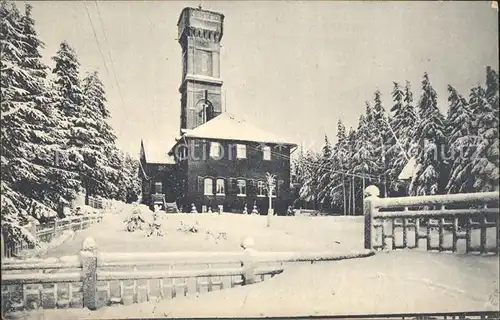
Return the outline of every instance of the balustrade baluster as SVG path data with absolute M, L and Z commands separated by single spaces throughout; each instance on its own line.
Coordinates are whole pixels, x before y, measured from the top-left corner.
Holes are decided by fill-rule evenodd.
M 415 218 L 415 248 L 419 248 L 420 232 L 420 218 L 416 217 L 418 218 Z
M 455 252 L 457 251 L 457 247 L 458 237 L 457 235 L 458 231 L 458 227 L 459 223 L 458 222 L 458 218 L 454 218 L 453 227 L 453 236 L 452 251 Z
M 54 283 L 53 291 L 54 303 L 57 307 L 58 295 L 58 284 L 56 283 Z
M 385 231 L 385 225 L 384 227 L 385 222 L 384 220 L 380 220 L 380 232 L 381 242 L 382 250 L 385 250 L 387 246 L 386 242 Z M 377 235 L 379 234 L 378 227 L 375 231 Z
M 133 302 L 138 303 L 138 294 L 137 281 L 135 278 L 133 281 Z M 133 270 L 135 274 L 136 270 L 137 272 L 137 267 L 134 266 Z
M 149 278 L 146 282 L 146 301 L 150 301 L 151 292 L 150 287 L 151 284 Z
M 210 275 L 208 278 L 208 284 L 207 291 L 209 292 L 213 291 L 213 283 L 212 278 Z M 207 268 L 210 269 L 211 267 L 211 265 L 209 264 L 207 264 Z
M 392 248 L 390 249 L 395 250 L 396 248 L 396 218 L 392 218 L 391 220 L 390 218 L 391 224 L 391 232 L 392 244 Z
M 407 247 L 407 231 L 408 233 L 407 226 L 407 219 L 405 218 L 403 218 L 402 226 L 403 228 L 403 249 L 406 249 Z
M 431 223 L 430 218 L 427 218 L 426 227 L 426 235 L 427 247 L 427 251 L 430 251 L 431 249 Z
M 171 297 L 172 299 L 176 297 L 177 293 L 176 283 L 175 278 L 171 278 L 172 286 Z
M 444 250 L 444 219 L 442 218 L 440 219 L 439 220 L 439 240 L 438 251 L 440 252 Z
M 162 300 L 164 297 L 164 287 L 163 278 L 160 278 L 159 280 L 160 296 Z
M 486 213 L 482 213 L 479 217 L 480 221 L 480 253 L 482 254 L 486 254 L 487 252 L 487 217 Z M 486 209 L 488 208 L 488 204 L 484 204 L 483 208 Z
M 472 220 L 471 218 L 467 218 L 466 223 L 466 253 L 469 253 L 471 248 L 471 236 Z

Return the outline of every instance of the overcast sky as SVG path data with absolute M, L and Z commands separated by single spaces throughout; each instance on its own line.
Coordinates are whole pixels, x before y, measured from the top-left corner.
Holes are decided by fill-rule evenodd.
M 228 2 L 202 1 L 202 7 L 225 14 L 221 59 L 221 74 L 228 111 L 243 116 L 257 125 L 310 147 L 320 148 L 326 133 L 334 141 L 337 120 L 341 118 L 347 126 L 357 126 L 357 120 L 376 89 L 381 90 L 386 109 L 390 109 L 390 94 L 394 81 L 411 81 L 416 99 L 420 94 L 420 82 L 424 72 L 428 72 L 432 83 L 439 96 L 440 107 L 444 112 L 447 107 L 447 85 L 451 84 L 468 97 L 470 87 L 484 82 L 486 65 L 498 68 L 498 35 L 497 10 L 491 8 L 491 1 L 457 2 L 355 2 L 319 1 L 303 2 L 255 1 Z M 167 148 L 168 140 L 179 133 L 181 60 L 181 51 L 177 40 L 177 20 L 182 9 L 187 6 L 197 6 L 201 2 L 163 1 L 86 2 L 37 1 L 32 3 L 37 29 L 46 46 L 42 53 L 52 68 L 50 57 L 54 55 L 61 41 L 66 40 L 76 49 L 83 72 L 98 70 L 105 85 L 112 124 L 118 137 L 118 146 L 137 156 L 141 137 L 151 146 Z M 93 23 L 102 54 L 99 49 L 90 20 Z

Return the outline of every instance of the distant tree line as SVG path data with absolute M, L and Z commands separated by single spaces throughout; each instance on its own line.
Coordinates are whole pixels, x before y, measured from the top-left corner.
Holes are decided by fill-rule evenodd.
M 394 82 L 390 112 L 386 113 L 379 90 L 375 92 L 373 102 L 366 102 L 365 113 L 360 116 L 357 128 L 347 130 L 340 119 L 337 124 L 337 141 L 333 146 L 325 135 L 325 144 L 320 152 L 308 150 L 299 154 L 298 158 L 293 161 L 293 172 L 300 189 L 297 196 L 315 206 L 326 205 L 340 213 L 361 215 L 364 187 L 374 184 L 380 188 L 381 196 L 426 195 L 493 191 L 498 188 L 499 170 L 499 83 L 498 72 L 487 66 L 485 83 L 471 88 L 467 99 L 452 86 L 448 84 L 448 115 L 443 115 L 438 107 L 437 95 L 431 84 L 428 74 L 423 75 L 420 97 L 415 103 L 410 83 L 401 84 Z M 410 160 L 415 163 L 414 170 L 410 170 L 410 179 L 402 182 L 398 177 Z
M 2 229 L 12 233 L 21 232 L 18 227 L 30 216 L 42 220 L 48 216 L 52 216 L 62 203 L 69 203 L 77 192 L 84 190 L 87 194 L 126 201 L 138 196 L 139 185 L 137 178 L 138 162 L 129 155 L 120 151 L 115 144 L 116 136 L 108 122 L 110 114 L 107 108 L 104 86 L 95 70 L 82 76 L 76 53 L 66 41 L 62 42 L 59 49 L 52 58 L 54 64 L 51 70 L 42 61 L 40 50 L 44 45 L 37 34 L 30 4 L 26 4 L 22 14 L 14 2 L 3 0 L 0 9 L 1 35 L 1 198 Z

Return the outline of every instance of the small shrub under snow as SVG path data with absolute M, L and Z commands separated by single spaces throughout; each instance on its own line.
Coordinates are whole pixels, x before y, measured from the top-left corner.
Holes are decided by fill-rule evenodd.
M 184 224 L 184 222 L 182 221 L 180 221 L 181 227 L 176 230 L 187 233 L 198 233 L 199 231 L 199 226 L 197 220 L 195 224 L 195 225 Z
M 124 221 L 126 225 L 126 230 L 130 232 L 134 232 L 138 230 L 143 230 L 145 226 L 146 222 L 141 211 L 141 209 L 138 205 L 134 205 L 132 215 L 125 219 Z
M 193 224 L 187 224 L 182 221 L 180 221 L 181 227 L 177 229 L 178 231 L 186 233 L 201 233 L 205 235 L 205 240 L 211 239 L 215 240 L 215 243 L 218 243 L 219 240 L 227 240 L 227 233 L 225 232 L 218 232 L 207 229 L 203 230 L 202 229 L 199 225 L 198 221 L 197 221 Z
M 160 222 L 159 216 L 157 212 L 156 211 L 153 215 L 153 222 L 149 224 L 149 226 L 147 232 L 147 236 L 149 237 L 154 235 L 159 236 L 163 236 L 162 227 L 161 220 Z
M 205 235 L 205 239 L 207 240 L 210 238 L 214 239 L 216 243 L 220 240 L 227 240 L 227 233 L 225 232 L 213 232 L 209 230 L 206 230 Z

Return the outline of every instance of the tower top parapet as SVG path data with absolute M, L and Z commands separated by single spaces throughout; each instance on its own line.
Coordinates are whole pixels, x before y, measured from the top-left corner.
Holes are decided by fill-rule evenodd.
M 204 38 L 219 43 L 223 35 L 223 25 L 224 15 L 220 13 L 199 8 L 186 7 L 182 10 L 177 24 L 178 28 L 178 35 L 179 43 L 184 37 L 196 36 L 194 37 Z

